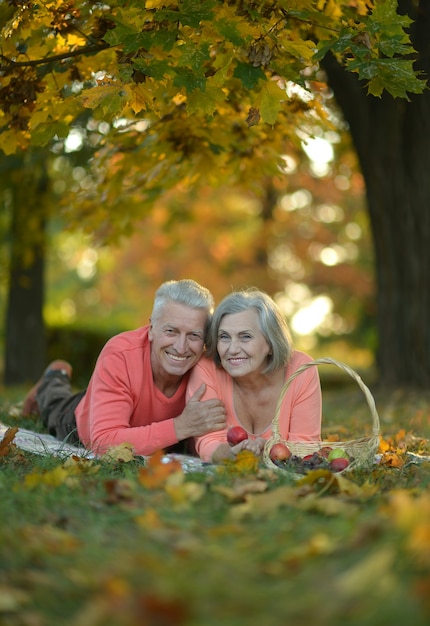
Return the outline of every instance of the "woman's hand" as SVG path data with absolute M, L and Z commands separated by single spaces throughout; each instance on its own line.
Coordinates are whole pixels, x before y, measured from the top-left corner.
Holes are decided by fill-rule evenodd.
M 214 452 L 212 456 L 212 463 L 218 463 L 228 459 L 234 460 L 239 452 L 243 450 L 247 450 L 259 457 L 263 452 L 266 441 L 263 437 L 258 437 L 255 439 L 248 438 L 233 446 L 228 445 L 230 444 L 220 444 Z
M 254 439 L 249 438 L 245 440 L 238 445 L 244 444 L 241 449 L 245 449 L 253 452 L 256 456 L 260 456 L 263 452 L 266 441 L 263 437 L 258 437 Z

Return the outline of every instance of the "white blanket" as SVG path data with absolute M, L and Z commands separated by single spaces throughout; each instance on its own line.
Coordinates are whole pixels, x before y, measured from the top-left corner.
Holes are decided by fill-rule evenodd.
M 52 455 L 61 457 L 76 456 L 82 456 L 86 458 L 95 458 L 95 455 L 88 450 L 82 447 L 75 446 L 59 440 L 48 434 L 44 434 L 21 428 L 19 428 L 14 438 L 13 443 L 20 449 L 37 454 L 44 455 Z M 166 454 L 163 458 L 163 462 L 167 463 L 172 460 L 177 460 L 181 463 L 182 467 L 185 472 L 200 471 L 207 471 L 211 466 L 202 462 L 199 458 L 173 453 L 175 454 Z M 10 426 L 0 422 L 0 443 Z

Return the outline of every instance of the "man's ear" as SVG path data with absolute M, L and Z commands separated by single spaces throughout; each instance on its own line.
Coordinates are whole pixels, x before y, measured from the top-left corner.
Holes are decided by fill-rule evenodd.
M 153 328 L 151 318 L 149 318 L 149 322 L 148 337 L 149 341 L 152 341 L 153 339 Z

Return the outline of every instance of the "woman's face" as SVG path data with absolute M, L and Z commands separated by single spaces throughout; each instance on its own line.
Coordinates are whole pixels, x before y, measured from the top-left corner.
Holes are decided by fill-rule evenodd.
M 258 313 L 254 308 L 243 312 L 225 315 L 222 319 L 218 330 L 217 349 L 223 368 L 233 377 L 240 377 L 261 372 L 266 367 L 267 357 L 271 351 L 269 345 L 260 329 Z

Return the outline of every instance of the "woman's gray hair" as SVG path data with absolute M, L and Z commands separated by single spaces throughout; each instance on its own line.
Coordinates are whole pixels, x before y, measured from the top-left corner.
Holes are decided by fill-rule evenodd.
M 285 318 L 274 300 L 267 294 L 255 288 L 251 288 L 234 292 L 225 297 L 215 309 L 208 333 L 207 342 L 207 355 L 214 360 L 217 365 L 221 367 L 221 361 L 217 350 L 218 334 L 222 319 L 226 315 L 233 314 L 253 309 L 257 312 L 260 329 L 270 347 L 270 353 L 267 358 L 267 365 L 263 371 L 266 375 L 285 366 L 289 361 L 293 348 L 292 336 Z
M 151 318 L 152 323 L 160 317 L 163 308 L 167 303 L 172 302 L 180 304 L 196 309 L 201 309 L 207 312 L 209 321 L 212 315 L 214 307 L 214 299 L 210 291 L 191 279 L 176 280 L 178 281 L 173 280 L 165 282 L 159 287 L 155 294 Z

